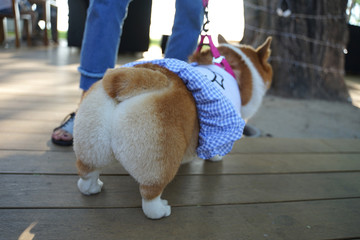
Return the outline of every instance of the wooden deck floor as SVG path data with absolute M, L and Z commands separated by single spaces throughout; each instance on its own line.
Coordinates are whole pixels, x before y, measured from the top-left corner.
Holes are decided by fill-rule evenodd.
M 71 148 L 56 147 L 50 143 L 50 134 L 61 118 L 74 109 L 80 95 L 77 89 L 78 75 L 76 71 L 78 56 L 76 51 L 49 47 L 32 50 L 0 50 L 0 240 L 25 239 L 148 239 L 273 239 L 280 240 L 297 239 L 301 240 L 360 239 L 360 141 L 340 139 L 308 139 L 246 138 L 237 142 L 232 152 L 222 163 L 212 163 L 198 161 L 182 166 L 177 176 L 162 195 L 172 206 L 172 215 L 165 219 L 154 221 L 145 218 L 140 207 L 141 201 L 136 183 L 119 164 L 106 168 L 102 177 L 104 188 L 102 193 L 94 196 L 84 196 L 77 190 L 76 183 L 77 179 L 74 154 Z

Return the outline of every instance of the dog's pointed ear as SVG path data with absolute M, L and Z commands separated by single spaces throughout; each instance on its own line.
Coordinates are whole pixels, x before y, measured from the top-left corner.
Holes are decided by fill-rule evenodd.
M 218 36 L 218 43 L 220 44 L 224 44 L 228 43 L 224 37 L 220 34 Z
M 258 55 L 260 59 L 264 60 L 262 61 L 267 61 L 267 60 L 269 57 L 271 52 L 270 47 L 272 39 L 272 37 L 268 37 L 264 43 L 256 49 Z

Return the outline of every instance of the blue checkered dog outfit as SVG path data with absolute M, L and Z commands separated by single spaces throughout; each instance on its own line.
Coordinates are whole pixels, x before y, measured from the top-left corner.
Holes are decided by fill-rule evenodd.
M 229 99 L 224 96 L 208 79 L 195 68 L 198 64 L 194 63 L 189 64 L 183 61 L 175 59 L 159 59 L 159 60 L 132 62 L 124 65 L 121 67 L 131 67 L 139 64 L 150 63 L 162 66 L 175 73 L 181 78 L 189 91 L 191 91 L 196 103 L 197 111 L 200 127 L 197 151 L 198 156 L 203 159 L 209 159 L 217 155 L 224 156 L 231 151 L 235 141 L 241 138 L 245 124 L 245 123 L 238 111 L 235 110 L 234 106 Z

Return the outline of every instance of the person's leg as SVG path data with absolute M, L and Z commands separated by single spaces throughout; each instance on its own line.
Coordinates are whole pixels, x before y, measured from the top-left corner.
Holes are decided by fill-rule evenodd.
M 90 0 L 90 4 L 88 9 L 83 41 L 82 43 L 79 72 L 81 72 L 80 87 L 84 92 L 88 90 L 92 84 L 101 79 L 108 68 L 113 68 L 115 64 L 122 31 L 123 20 L 126 18 L 128 5 L 131 0 Z M 73 118 L 70 118 L 70 121 L 65 122 L 63 125 L 53 130 L 52 139 L 53 143 L 65 146 L 71 146 L 73 137 L 72 135 L 73 123 Z
M 196 48 L 199 35 L 200 35 L 202 26 L 204 13 L 204 9 L 202 4 L 202 0 L 176 0 L 176 10 L 173 28 L 172 29 L 172 33 L 168 41 L 165 53 L 165 58 L 176 58 L 187 62 L 189 56 L 191 55 Z
M 92 84 L 101 79 L 108 68 L 113 68 L 117 59 L 117 55 L 122 29 L 124 19 L 126 18 L 128 5 L 131 0 L 92 0 L 88 10 L 83 42 L 82 41 L 82 46 L 79 71 L 81 72 L 80 88 L 85 91 L 89 89 Z

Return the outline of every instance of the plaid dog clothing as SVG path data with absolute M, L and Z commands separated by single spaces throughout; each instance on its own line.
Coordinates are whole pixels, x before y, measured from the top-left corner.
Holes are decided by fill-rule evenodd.
M 235 107 L 236 103 L 234 104 L 220 91 L 218 81 L 211 81 L 202 73 L 202 70 L 197 70 L 198 63 L 193 63 L 189 64 L 183 61 L 175 59 L 160 59 L 159 60 L 132 62 L 124 65 L 121 67 L 132 67 L 139 64 L 150 63 L 164 67 L 178 75 L 183 81 L 187 88 L 192 94 L 195 100 L 200 127 L 197 151 L 198 156 L 203 159 L 209 159 L 217 155 L 223 156 L 231 151 L 235 141 L 241 138 L 245 124 L 245 121 L 241 118 L 240 107 Z M 221 86 L 228 86 L 226 80 Z

